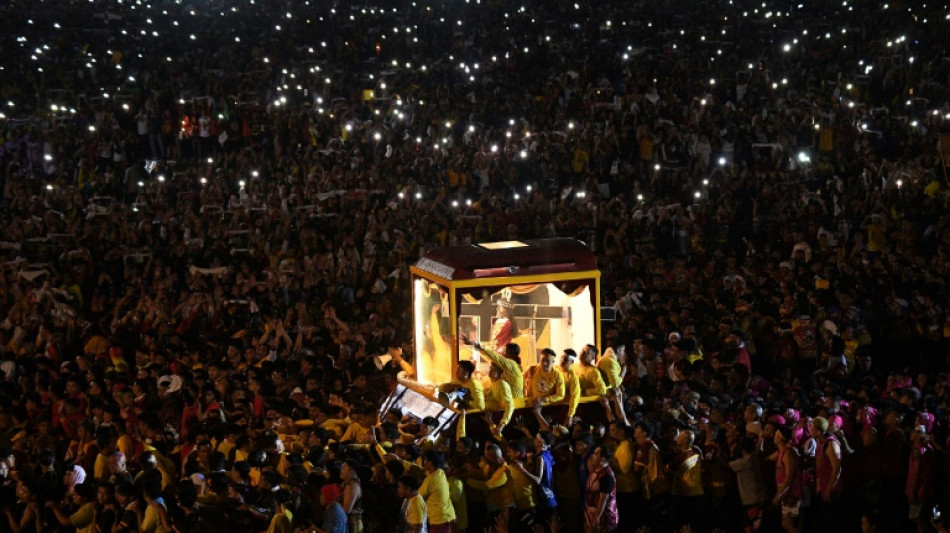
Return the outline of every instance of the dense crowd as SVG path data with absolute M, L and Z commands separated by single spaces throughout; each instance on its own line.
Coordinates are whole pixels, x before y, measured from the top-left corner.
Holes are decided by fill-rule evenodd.
M 946 7 L 910 3 L 626 2 L 283 2 L 51 0 L 0 5 L 0 254 L 0 371 L 0 531 L 324 531 L 339 532 L 584 531 L 947 531 L 939 506 L 950 498 L 948 255 L 950 251 L 945 133 L 949 119 Z M 453 385 L 475 391 L 462 407 L 487 409 L 489 431 L 439 432 L 439 422 L 380 407 L 412 360 L 409 265 L 435 246 L 573 236 L 596 251 L 608 305 L 618 311 L 598 346 L 552 346 L 522 369 L 516 343 L 496 352 L 466 338 L 494 362 L 487 377 L 462 360 Z M 392 361 L 379 371 L 372 357 L 386 353 Z

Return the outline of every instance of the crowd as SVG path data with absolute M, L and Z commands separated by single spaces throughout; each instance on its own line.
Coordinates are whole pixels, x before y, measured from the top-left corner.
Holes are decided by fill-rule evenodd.
M 3 270 L 0 305 L 0 531 L 506 532 L 511 531 L 948 531 L 940 508 L 950 498 L 949 215 L 945 131 L 950 131 L 946 8 L 932 3 L 610 2 L 377 2 L 50 0 L 0 5 L 0 251 Z M 380 408 L 412 357 L 408 266 L 435 246 L 553 237 L 577 237 L 595 250 L 616 321 L 605 323 L 602 346 L 550 346 L 536 367 L 521 368 L 517 344 L 497 353 L 468 340 L 495 363 L 487 377 L 462 360 L 454 384 L 482 392 L 491 432 L 438 432 L 438 422 Z M 385 353 L 393 360 L 379 371 L 372 357 Z

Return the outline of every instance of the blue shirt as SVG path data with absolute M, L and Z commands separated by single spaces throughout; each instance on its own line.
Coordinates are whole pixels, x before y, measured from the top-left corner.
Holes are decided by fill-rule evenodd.
M 325 510 L 324 518 L 323 529 L 329 533 L 348 533 L 347 518 L 342 506 L 337 502 L 332 502 L 334 503 Z

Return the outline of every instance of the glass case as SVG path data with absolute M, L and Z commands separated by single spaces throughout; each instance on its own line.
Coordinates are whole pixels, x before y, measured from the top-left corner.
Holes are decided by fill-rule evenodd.
M 460 342 L 462 335 L 481 342 L 485 347 L 496 350 L 511 342 L 521 347 L 522 365 L 527 368 L 535 364 L 540 350 L 549 346 L 558 352 L 569 347 L 577 350 L 589 343 L 600 346 L 600 276 L 592 254 L 583 243 L 570 239 L 549 239 L 537 241 L 495 243 L 438 249 L 427 254 L 412 267 L 414 338 L 414 364 L 419 385 L 435 385 L 451 381 L 458 360 L 473 360 L 480 374 L 487 375 L 488 362 L 471 348 Z

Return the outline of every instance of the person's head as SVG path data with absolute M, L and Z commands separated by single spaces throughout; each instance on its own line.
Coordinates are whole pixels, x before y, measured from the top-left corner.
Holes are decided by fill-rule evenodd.
M 355 461 L 351 460 L 347 460 L 343 462 L 342 467 L 340 473 L 340 477 L 344 482 L 358 479 L 358 465 Z
M 815 417 L 812 421 L 810 427 L 810 433 L 813 438 L 818 438 L 828 433 L 829 429 L 829 423 L 827 419 L 823 417 Z
M 275 501 L 280 508 L 286 507 L 292 498 L 292 492 L 286 489 L 282 488 L 275 491 L 274 496 Z
M 584 346 L 580 355 L 581 362 L 586 365 L 593 365 L 599 352 L 598 351 L 597 347 L 591 344 L 588 344 Z
M 411 498 L 416 494 L 420 486 L 418 479 L 409 475 L 402 475 L 397 481 L 397 495 L 401 498 Z
M 445 463 L 445 457 L 442 451 L 431 449 L 423 453 L 423 466 L 428 473 L 433 472 L 444 467 Z
M 21 480 L 17 482 L 15 493 L 18 501 L 23 502 L 32 502 L 36 497 L 36 489 L 32 482 L 27 480 Z
M 75 485 L 72 492 L 73 498 L 73 503 L 78 506 L 85 504 L 85 503 L 95 501 L 97 497 L 98 487 L 90 482 L 86 482 Z
M 509 343 L 505 346 L 504 353 L 505 357 L 512 360 L 516 362 L 520 365 L 521 361 L 520 355 L 521 349 L 519 345 L 514 343 Z
M 467 382 L 471 379 L 473 374 L 475 370 L 475 366 L 473 362 L 464 360 L 463 361 L 459 361 L 456 374 L 457 379 L 462 382 Z
M 634 438 L 638 444 L 642 444 L 653 438 L 653 429 L 651 425 L 644 421 L 640 421 L 635 424 L 634 431 Z
M 189 479 L 184 479 L 179 481 L 176 490 L 176 494 L 179 505 L 184 508 L 193 508 L 197 502 L 197 489 L 193 482 Z
M 599 470 L 608 466 L 612 458 L 613 454 L 610 449 L 610 448 L 603 444 L 599 444 L 594 446 L 587 466 L 592 470 Z
M 489 371 L 489 378 L 493 381 L 497 381 L 502 379 L 503 373 L 503 369 L 495 363 L 491 363 Z
M 541 351 L 541 355 L 539 363 L 541 368 L 544 372 L 549 372 L 553 369 L 556 357 L 556 352 L 549 348 L 546 348 Z
M 778 448 L 786 448 L 791 446 L 791 440 L 793 436 L 793 432 L 791 428 L 787 426 L 780 426 L 776 428 L 774 435 L 773 441 Z
M 576 352 L 572 349 L 568 348 L 569 349 L 565 349 L 561 357 L 559 365 L 562 369 L 566 371 L 577 361 L 578 357 Z
M 686 429 L 679 432 L 676 439 L 677 448 L 681 451 L 685 451 L 691 448 L 695 441 L 695 434 L 693 430 L 689 429 Z
M 625 423 L 619 420 L 614 420 L 609 425 L 608 432 L 608 436 L 615 441 L 619 443 L 624 441 L 631 436 L 631 430 Z
M 502 450 L 497 444 L 492 443 L 485 446 L 484 458 L 489 465 L 494 467 L 504 465 L 504 458 Z
M 550 448 L 554 440 L 554 435 L 550 431 L 542 430 L 535 435 L 533 441 L 534 449 L 537 454 L 541 453 L 545 450 Z
M 109 461 L 109 469 L 112 474 L 120 474 L 125 473 L 127 468 L 126 463 L 126 458 L 123 452 L 116 451 L 110 456 Z
M 97 500 L 100 505 L 105 505 L 111 503 L 114 498 L 114 484 L 107 481 L 98 483 L 97 496 Z

